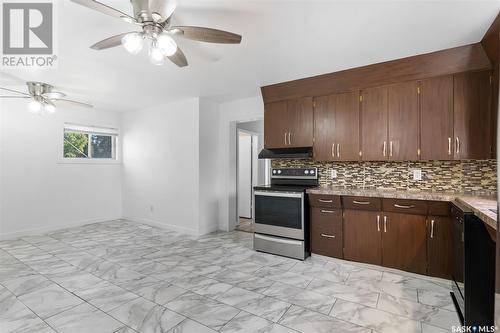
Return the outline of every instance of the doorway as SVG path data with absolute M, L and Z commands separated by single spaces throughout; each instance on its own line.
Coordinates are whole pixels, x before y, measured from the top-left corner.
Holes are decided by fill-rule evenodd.
M 253 232 L 253 187 L 258 184 L 258 153 L 259 139 L 258 134 L 247 130 L 237 128 L 238 141 L 237 150 L 237 205 L 239 222 L 237 228 L 237 229 L 242 231 Z

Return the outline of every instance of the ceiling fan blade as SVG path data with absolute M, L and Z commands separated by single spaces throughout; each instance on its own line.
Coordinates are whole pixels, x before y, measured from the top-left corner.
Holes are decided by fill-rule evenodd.
M 32 97 L 28 96 L 0 96 L 0 98 L 5 98 L 20 99 L 29 99 Z
M 171 17 L 175 10 L 177 6 L 176 0 L 149 0 L 150 6 L 149 6 L 152 13 L 160 14 L 161 18 L 158 22 L 165 22 Z
M 55 101 L 55 102 L 59 104 L 61 102 L 69 104 L 72 104 L 78 106 L 89 108 L 93 108 L 93 105 L 88 103 L 72 100 L 66 99 L 62 98 L 64 99 L 59 99 Z
M 182 36 L 186 38 L 198 41 L 213 43 L 234 44 L 239 44 L 242 38 L 240 35 L 220 30 L 210 28 L 191 26 L 177 26 L 172 28 L 170 31 L 177 35 Z
M 60 99 L 65 97 L 67 95 L 61 92 L 48 92 L 41 95 L 46 99 L 53 100 L 55 100 Z
M 10 89 L 6 88 L 0 87 L 1 90 L 3 90 L 15 93 L 21 94 L 27 96 L 31 96 L 30 94 L 23 92 Z
M 70 0 L 76 3 L 86 7 L 114 17 L 120 18 L 125 21 L 130 22 L 136 22 L 136 19 L 122 12 L 111 7 L 94 0 Z
M 188 64 L 187 60 L 184 54 L 180 48 L 177 48 L 177 49 L 176 53 L 171 56 L 168 57 L 169 61 L 170 60 L 179 67 L 184 67 L 188 65 Z
M 122 44 L 122 38 L 126 35 L 130 33 L 131 32 L 126 32 L 128 33 L 124 33 L 110 37 L 95 44 L 90 47 L 91 49 L 98 50 L 102 50 L 118 46 Z

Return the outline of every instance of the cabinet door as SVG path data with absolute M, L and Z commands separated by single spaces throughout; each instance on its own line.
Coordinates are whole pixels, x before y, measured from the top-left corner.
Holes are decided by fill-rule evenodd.
M 387 160 L 388 114 L 388 100 L 387 87 L 379 87 L 362 90 L 361 115 L 361 141 L 362 159 L 372 161 L 383 160 Z
M 301 99 L 289 100 L 287 103 L 288 125 L 288 147 L 313 147 L 313 102 L 312 97 L 299 98 Z
M 382 261 L 381 250 L 381 213 L 379 212 L 356 210 L 344 210 L 344 258 L 348 260 L 380 265 Z
M 335 160 L 348 161 L 355 161 L 360 159 L 359 154 L 360 149 L 359 142 L 359 128 L 360 124 L 359 113 L 359 92 L 340 93 L 336 95 L 335 120 L 334 138 L 336 143 Z
M 454 115 L 455 159 L 488 159 L 491 155 L 491 148 L 490 97 L 491 93 L 490 78 L 490 71 L 483 71 L 479 72 L 467 72 L 454 75 Z
M 311 252 L 314 253 L 327 256 L 341 258 L 343 257 L 342 252 L 343 245 L 342 236 L 342 213 L 341 209 L 313 208 L 311 210 Z
M 335 122 L 335 117 L 336 95 L 331 95 L 329 96 L 324 96 L 315 98 L 314 103 L 314 159 L 317 161 L 330 161 L 334 160 L 336 143 L 334 138 Z
M 389 267 L 422 274 L 426 274 L 427 258 L 426 233 L 426 216 L 397 213 L 392 213 L 384 212 L 383 222 L 382 243 L 382 266 Z
M 388 87 L 388 125 L 389 133 L 388 154 L 390 160 L 404 161 L 407 160 L 419 160 L 418 152 L 419 146 L 419 124 L 418 101 L 418 83 L 414 81 L 412 82 L 406 82 L 392 85 Z
M 453 159 L 453 75 L 438 77 L 421 81 L 420 86 L 420 121 L 421 127 L 420 138 L 421 160 L 448 160 Z
M 429 216 L 427 222 L 428 273 L 429 275 L 449 279 L 452 277 L 453 261 L 453 223 L 451 217 L 441 216 Z
M 270 103 L 265 105 L 264 120 L 264 144 L 265 148 L 282 148 L 287 146 L 287 137 L 286 139 L 288 122 L 287 113 L 287 101 L 282 102 L 278 102 Z

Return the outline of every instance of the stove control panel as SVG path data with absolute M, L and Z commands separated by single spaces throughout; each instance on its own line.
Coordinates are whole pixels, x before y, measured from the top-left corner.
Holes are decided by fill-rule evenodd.
M 318 174 L 317 168 L 274 168 L 272 169 L 271 170 L 272 174 L 271 178 L 297 178 L 302 179 L 306 178 L 313 179 L 317 179 L 318 175 L 317 172 Z

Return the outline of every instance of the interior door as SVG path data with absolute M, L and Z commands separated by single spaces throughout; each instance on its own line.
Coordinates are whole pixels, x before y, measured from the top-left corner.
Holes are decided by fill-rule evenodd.
M 387 151 L 388 125 L 388 100 L 387 87 L 378 87 L 374 88 L 366 89 L 362 91 L 361 114 L 361 141 L 362 159 L 372 161 L 383 160 L 387 160 L 388 156 Z
M 252 218 L 252 175 L 253 171 L 252 150 L 252 135 L 240 132 L 238 136 L 238 208 L 239 217 Z
M 426 274 L 427 260 L 426 225 L 426 216 L 388 212 L 384 212 L 383 221 L 382 244 L 382 266 L 389 267 L 422 274 Z
M 265 148 L 282 148 L 287 146 L 288 119 L 287 114 L 287 103 L 288 102 L 284 101 L 279 102 L 269 103 L 265 105 L 264 118 L 264 144 Z
M 344 210 L 344 259 L 367 263 L 381 265 L 382 261 L 381 228 L 381 213 L 373 211 L 353 210 Z
M 421 127 L 420 138 L 421 160 L 448 160 L 453 159 L 453 76 L 449 75 L 423 80 L 420 84 L 420 121 Z
M 334 161 L 336 143 L 334 138 L 335 126 L 335 117 L 336 95 L 330 95 L 328 96 L 316 97 L 314 101 L 314 159 L 317 161 Z
M 451 217 L 445 216 L 429 216 L 427 222 L 428 267 L 428 274 L 432 276 L 436 276 L 448 279 L 452 279 L 453 267 L 453 221 Z
M 455 159 L 488 159 L 491 155 L 491 150 L 490 97 L 491 93 L 490 76 L 490 71 L 483 71 L 479 72 L 467 72 L 454 75 L 454 111 Z
M 359 91 L 336 94 L 335 121 L 334 136 L 336 143 L 335 159 L 343 161 L 354 161 L 360 159 L 359 153 L 360 149 L 359 142 L 360 137 L 359 132 L 360 123 L 359 112 Z
M 415 160 L 419 159 L 418 151 L 419 149 L 419 126 L 418 97 L 418 81 L 411 81 L 388 86 L 388 128 L 389 136 L 388 151 L 389 159 L 398 161 Z
M 289 100 L 287 103 L 288 125 L 288 147 L 313 147 L 313 101 L 312 97 L 298 98 L 300 99 Z

